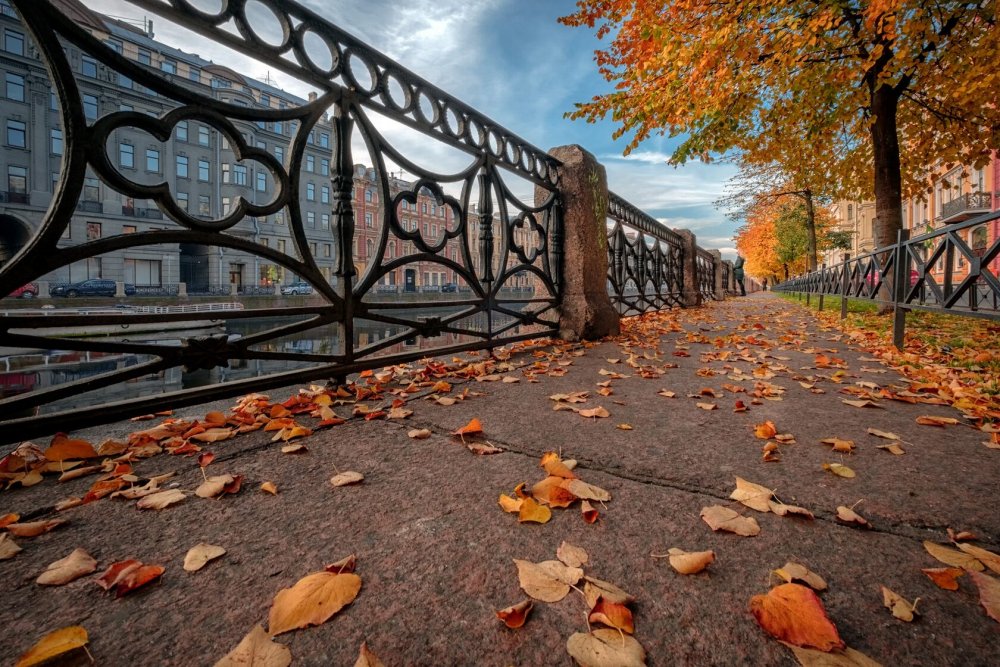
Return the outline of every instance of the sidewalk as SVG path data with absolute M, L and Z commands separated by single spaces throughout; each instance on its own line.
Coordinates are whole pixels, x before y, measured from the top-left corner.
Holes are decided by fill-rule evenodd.
M 846 644 L 884 665 L 988 665 L 1000 655 L 1000 624 L 986 616 L 968 575 L 955 592 L 939 589 L 920 569 L 945 567 L 926 552 L 921 541 L 948 543 L 947 528 L 974 532 L 982 549 L 1000 549 L 1000 512 L 997 508 L 1000 451 L 982 446 L 988 435 L 966 425 L 961 413 L 949 406 L 876 399 L 877 407 L 852 407 L 843 388 L 908 387 L 899 374 L 847 344 L 842 333 L 822 328 L 805 309 L 767 293 L 630 322 L 622 339 L 593 345 L 537 348 L 515 353 L 495 374 L 519 381 L 456 381 L 450 394 L 482 392 L 445 407 L 414 394 L 407 402 L 414 415 L 402 420 L 351 420 L 301 439 L 307 453 L 283 454 L 271 431 L 249 433 L 202 448 L 217 455 L 206 474 L 243 474 L 242 491 L 218 500 L 192 496 L 161 511 L 136 509 L 135 502 L 107 498 L 51 515 L 42 510 L 92 487 L 93 476 L 58 484 L 50 475 L 39 485 L 0 492 L 0 515 L 19 512 L 22 521 L 61 517 L 70 523 L 40 537 L 16 540 L 24 550 L 0 565 L 6 583 L 0 596 L 0 660 L 8 665 L 51 629 L 80 624 L 90 633 L 89 650 L 102 665 L 212 665 L 266 618 L 276 592 L 352 553 L 363 584 L 358 599 L 320 626 L 279 635 L 298 665 L 353 665 L 362 641 L 387 665 L 572 665 L 565 643 L 574 632 L 587 632 L 585 603 L 575 591 L 558 603 L 537 602 L 525 626 L 511 631 L 497 620 L 494 612 L 525 599 L 513 560 L 552 561 L 562 540 L 587 550 L 586 574 L 613 583 L 634 595 L 635 638 L 645 648 L 648 665 L 797 665 L 790 651 L 761 631 L 748 610 L 749 599 L 770 589 L 771 571 L 793 560 L 821 575 L 830 586 L 820 597 Z M 555 509 L 548 524 L 522 523 L 498 507 L 497 496 L 545 477 L 538 459 L 552 450 L 578 462 L 575 474 L 612 494 L 594 525 L 584 523 L 579 508 Z M 109 565 L 131 557 L 167 568 L 160 581 L 115 600 L 92 581 Z M 757 512 L 729 499 L 737 476 L 772 489 L 781 501 L 808 509 L 815 520 Z M 42 587 L 33 582 L 45 567 L 81 546 L 99 562 L 97 572 L 64 586 Z M 174 471 L 181 489 L 192 491 L 203 481 L 195 458 L 162 454 L 135 463 L 135 474 L 143 478 Z M 756 518 L 761 530 L 754 538 L 712 531 L 698 515 L 703 507 L 719 504 Z M 714 550 L 717 559 L 705 573 L 682 577 L 660 558 L 672 546 L 689 551 Z M 765 462 L 753 427 L 768 420 L 797 442 L 779 445 L 780 462 Z M 227 554 L 194 574 L 181 568 L 187 550 L 201 541 L 225 547 Z M 503 448 L 503 453 L 476 456 L 449 432 L 479 418 L 484 435 L 465 438 Z M 919 605 L 915 622 L 897 621 L 882 604 L 882 584 Z M 606 408 L 610 418 L 585 418 L 569 410 L 553 411 L 552 394 L 588 391 L 578 409 Z M 79 435 L 96 443 L 157 425 L 156 421 L 115 425 Z M 839 505 L 852 507 L 874 526 L 870 531 L 835 521 Z M 905 454 L 898 456 L 877 447 L 891 442 L 868 434 L 868 427 L 899 434 Z M 333 488 L 328 479 L 346 469 L 363 473 L 363 484 Z M 939 428 L 915 423 L 924 414 L 959 418 L 959 424 Z M 852 440 L 857 446 L 852 455 L 834 453 L 822 438 Z M 824 462 L 848 465 L 857 477 L 844 479 L 823 469 Z M 723 384 L 753 389 L 764 381 L 760 405 Z M 525 377 L 540 360 L 558 374 Z M 408 430 L 430 428 L 429 439 L 411 439 Z M 258 490 L 265 480 L 278 485 L 276 497 Z M 200 419 L 213 406 L 177 414 Z M 351 406 L 334 406 L 339 416 L 350 416 Z M 611 396 L 596 393 L 610 379 Z M 733 412 L 737 399 L 750 410 Z

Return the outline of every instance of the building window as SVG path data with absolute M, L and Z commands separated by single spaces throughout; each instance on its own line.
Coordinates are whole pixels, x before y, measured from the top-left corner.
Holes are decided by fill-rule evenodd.
M 330 143 L 329 142 L 329 133 L 320 133 L 319 138 L 319 143 L 320 147 L 325 148 L 329 148 Z
M 85 55 L 81 57 L 81 75 L 92 78 L 96 78 L 98 69 L 96 60 L 88 56 Z
M 270 101 L 271 103 L 270 97 L 267 93 L 261 92 L 260 95 L 260 104 L 266 107 L 270 107 Z
M 278 161 L 283 164 L 284 158 L 284 151 L 283 147 L 279 146 L 275 146 L 274 149 L 275 156 Z
M 20 56 L 24 56 L 24 37 L 22 33 L 8 29 L 4 29 L 4 50 L 9 53 L 15 54 Z
M 86 222 L 86 238 L 88 241 L 97 240 L 102 237 L 102 227 L 101 223 L 95 222 Z
M 146 149 L 146 172 L 160 173 L 160 151 L 155 149 Z
M 63 153 L 63 134 L 61 129 L 50 129 L 50 150 L 53 155 L 61 156 Z
M 286 240 L 284 239 L 278 239 L 277 244 L 277 250 L 282 253 L 286 253 Z
M 366 189 L 365 192 L 365 201 L 368 202 L 372 202 L 373 200 L 373 194 L 371 190 Z M 404 200 L 403 205 L 404 210 L 406 207 L 406 203 Z
M 330 188 L 327 186 L 321 186 L 321 203 L 328 204 L 330 200 Z
M 179 121 L 176 126 L 176 132 L 177 140 L 179 141 L 188 142 L 188 121 Z
M 84 94 L 83 97 L 84 114 L 86 119 L 91 120 L 96 120 L 98 113 L 98 100 L 96 96 Z
M 373 215 L 369 212 L 365 212 L 365 227 L 371 228 L 374 226 L 373 221 Z
M 199 68 L 194 66 L 189 66 L 189 79 L 196 82 L 200 83 L 201 77 L 201 72 Z
M 8 185 L 7 190 L 11 193 L 23 194 L 27 193 L 27 168 L 18 166 L 8 166 Z
M 119 163 L 121 167 L 130 168 L 134 168 L 134 146 L 130 144 L 120 143 L 119 146 Z
M 311 183 L 307 183 L 306 190 L 306 197 L 307 201 L 315 201 L 315 184 Z
M 198 141 L 199 145 L 206 146 L 210 146 L 210 133 L 208 128 L 203 126 L 199 126 L 198 131 Z
M 231 212 L 232 208 L 232 201 L 230 197 L 222 197 L 222 215 L 227 215 Z
M 176 158 L 176 176 L 180 178 L 188 178 L 189 174 L 188 167 L 189 169 L 189 159 L 187 156 L 179 155 Z
M 326 243 L 328 244 L 324 244 L 323 249 L 323 256 L 326 258 L 330 258 L 332 253 L 332 244 Z
M 170 74 L 177 74 L 177 61 L 170 59 L 164 59 L 161 63 L 161 71 Z
M 188 193 L 184 192 L 178 192 L 176 196 L 176 200 L 178 205 L 180 209 L 186 212 L 189 210 L 189 197 Z
M 330 215 L 325 213 L 321 215 L 321 229 L 329 229 Z
M 266 192 L 267 188 L 267 177 L 265 172 L 260 171 L 256 173 L 256 190 L 260 192 Z
M 211 215 L 211 201 L 210 196 L 206 195 L 199 195 L 198 200 L 198 206 L 199 204 L 198 213 L 199 215 L 207 217 Z
M 125 282 L 142 286 L 161 286 L 161 262 L 158 260 L 150 260 L 130 259 L 126 258 L 124 261 L 125 276 Z
M 309 172 L 315 172 L 315 157 L 311 155 L 307 155 L 305 163 L 305 170 Z
M 208 160 L 200 159 L 198 163 L 198 177 L 199 181 L 205 182 L 209 181 L 210 177 L 210 166 Z
M 19 121 L 7 120 L 7 137 L 6 142 L 9 147 L 26 148 L 26 126 L 24 122 Z
M 88 177 L 84 179 L 83 196 L 83 201 L 100 201 L 100 181 L 95 177 Z
M 233 167 L 233 183 L 237 185 L 244 186 L 248 185 L 248 173 L 246 165 L 235 164 Z
M 278 134 L 283 134 L 283 123 L 280 121 L 275 121 L 273 127 L 273 131 Z
M 25 99 L 25 81 L 23 76 L 15 74 L 6 73 L 6 91 L 5 95 L 7 99 L 14 101 L 23 102 Z
M 230 183 L 230 166 L 228 163 L 224 163 L 221 165 L 222 183 Z
M 138 61 L 143 64 L 147 65 L 151 65 L 151 55 L 149 51 L 145 49 L 138 49 Z
M 122 234 L 131 234 L 136 233 L 137 229 L 136 225 L 130 225 L 126 224 L 122 226 Z
M 320 159 L 320 174 L 325 176 L 329 174 L 329 159 Z
M 315 223 L 316 219 L 315 217 L 315 213 L 309 210 L 306 214 L 306 220 L 308 228 L 315 228 Z

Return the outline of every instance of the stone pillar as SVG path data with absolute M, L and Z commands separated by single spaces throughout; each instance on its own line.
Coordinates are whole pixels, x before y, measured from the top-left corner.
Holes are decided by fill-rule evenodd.
M 559 194 L 561 201 L 563 226 L 562 285 L 563 294 L 559 320 L 559 336 L 567 340 L 595 340 L 605 336 L 618 334 L 620 330 L 620 316 L 611 303 L 607 290 L 607 273 L 608 269 L 606 216 L 608 201 L 606 172 L 593 155 L 576 144 L 551 149 L 549 153 L 563 164 L 559 169 Z M 542 203 L 550 194 L 548 190 L 536 188 L 536 203 Z
M 709 250 L 708 252 L 714 257 L 714 298 L 720 301 L 726 299 L 725 287 L 723 281 L 723 262 L 720 250 Z
M 685 229 L 675 229 L 674 231 L 682 238 L 683 246 L 682 273 L 683 286 L 682 291 L 682 302 L 684 307 L 696 307 L 701 305 L 702 297 L 699 289 L 697 271 L 697 245 L 694 233 Z
M 179 282 L 178 285 L 178 298 L 188 298 L 187 287 L 186 282 Z
M 50 298 L 49 289 L 49 281 L 36 281 L 38 288 L 38 298 Z
M 116 281 L 115 286 L 116 284 L 115 297 L 118 298 L 122 298 L 126 297 L 125 290 L 125 283 L 121 281 Z

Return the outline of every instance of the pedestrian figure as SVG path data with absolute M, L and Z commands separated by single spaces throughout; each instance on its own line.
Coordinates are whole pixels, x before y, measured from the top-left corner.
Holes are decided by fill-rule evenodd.
M 768 282 L 766 276 L 763 280 L 762 287 L 763 291 L 767 291 L 767 286 Z
M 746 292 L 744 282 L 744 259 L 742 256 L 738 255 L 734 265 L 734 276 L 740 288 L 740 296 L 746 296 Z

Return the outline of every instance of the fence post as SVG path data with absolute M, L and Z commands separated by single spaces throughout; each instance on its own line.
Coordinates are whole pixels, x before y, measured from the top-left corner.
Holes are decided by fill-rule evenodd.
M 818 311 L 822 311 L 824 307 L 824 295 L 826 272 L 826 265 L 825 263 L 821 266 L 819 278 L 818 303 Z
M 713 256 L 714 276 L 714 299 L 720 301 L 724 300 L 726 295 L 723 277 L 723 262 L 720 250 L 709 250 L 708 252 Z
M 696 307 L 701 305 L 702 299 L 699 287 L 697 264 L 697 245 L 694 233 L 685 229 L 675 229 L 674 231 L 681 237 L 683 245 L 682 268 L 682 303 L 684 307 Z
M 178 285 L 178 298 L 187 298 L 188 296 L 187 290 L 187 286 L 186 282 L 179 282 Z
M 840 319 L 846 319 L 848 308 L 849 270 L 850 253 L 844 253 L 843 258 L 843 265 L 841 285 L 841 306 Z
M 898 350 L 902 350 L 904 346 L 905 326 L 905 319 L 908 309 L 904 307 L 906 288 L 908 280 L 906 243 L 909 239 L 910 233 L 908 229 L 899 229 L 895 251 L 895 278 L 892 292 L 893 304 L 893 344 Z
M 608 198 L 606 172 L 593 155 L 576 144 L 551 149 L 549 153 L 562 163 L 558 170 L 559 193 L 562 206 L 562 274 L 562 298 L 559 310 L 559 336 L 567 340 L 595 340 L 605 336 L 618 334 L 620 330 L 620 316 L 613 307 L 607 290 L 608 260 L 607 218 Z M 552 194 L 548 190 L 536 189 L 536 202 L 540 198 L 546 199 Z

